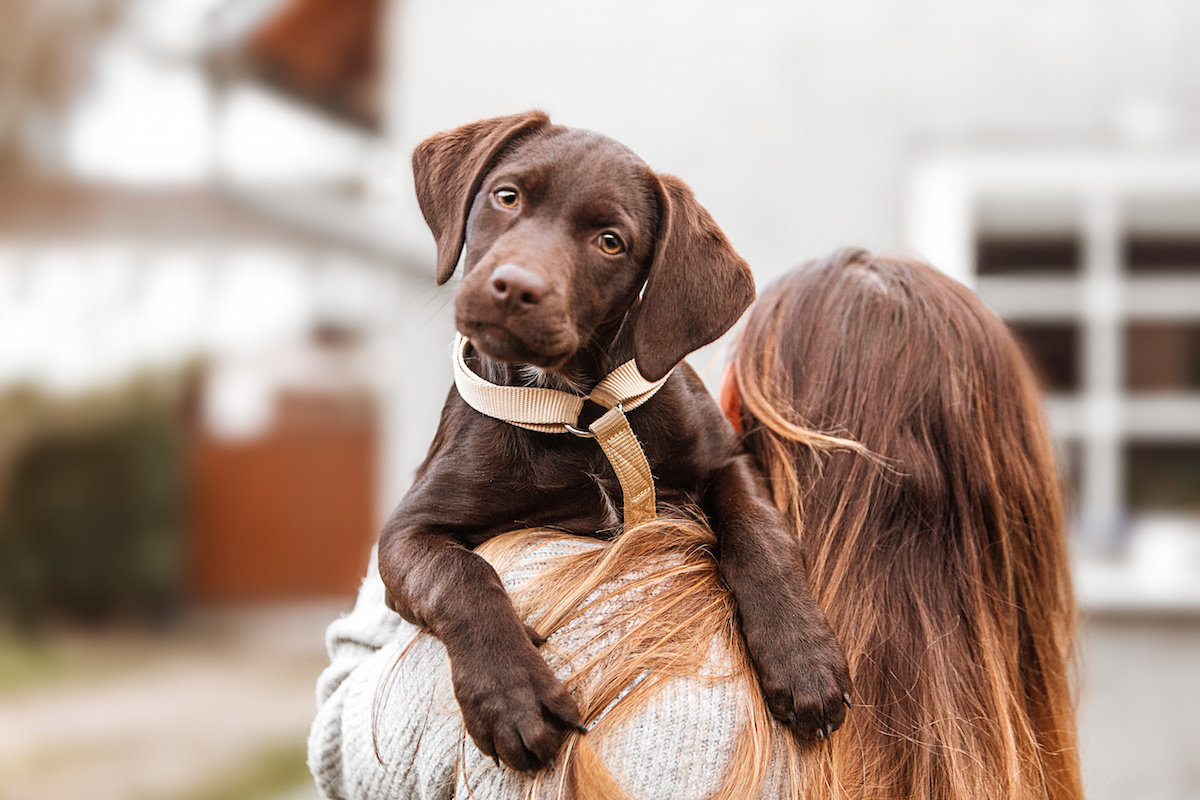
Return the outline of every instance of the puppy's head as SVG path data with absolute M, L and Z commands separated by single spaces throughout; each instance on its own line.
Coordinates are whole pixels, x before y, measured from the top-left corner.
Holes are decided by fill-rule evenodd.
M 650 381 L 666 375 L 687 353 L 714 340 L 731 327 L 755 296 L 751 272 L 682 180 L 657 174 L 623 145 L 593 132 L 551 125 L 545 113 L 529 113 L 485 120 L 435 135 L 418 145 L 413 160 L 418 201 L 438 244 L 438 283 L 448 280 L 462 256 L 464 276 L 455 297 L 456 325 L 483 353 L 499 360 L 556 370 L 592 341 L 597 329 L 628 325 L 639 370 Z

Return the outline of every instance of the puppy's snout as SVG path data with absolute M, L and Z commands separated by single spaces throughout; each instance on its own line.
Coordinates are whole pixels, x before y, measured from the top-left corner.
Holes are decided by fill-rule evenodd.
M 491 275 L 490 287 L 493 298 L 499 303 L 503 304 L 511 310 L 522 310 L 531 308 L 541 303 L 548 292 L 549 287 L 541 277 L 528 270 L 513 264 L 504 264 L 497 267 Z

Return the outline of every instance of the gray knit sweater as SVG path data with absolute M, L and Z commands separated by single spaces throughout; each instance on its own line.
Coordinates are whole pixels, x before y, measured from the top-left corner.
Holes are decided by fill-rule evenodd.
M 422 633 L 385 607 L 384 590 L 373 556 L 353 611 L 330 624 L 326 639 L 331 665 L 321 674 L 317 688 L 318 712 L 309 738 L 309 766 L 323 795 L 333 800 L 372 800 L 417 798 L 424 800 L 520 798 L 528 796 L 534 777 L 494 764 L 465 736 L 451 686 L 445 652 L 439 641 Z M 729 674 L 728 650 L 718 644 L 712 648 L 708 665 L 694 678 L 673 680 L 615 734 L 593 744 L 609 772 L 624 786 L 629 797 L 658 800 L 708 797 L 718 788 L 728 768 L 737 733 L 744 722 L 744 698 L 733 680 L 715 677 Z M 553 634 L 543 653 L 560 678 L 568 671 L 554 651 L 597 651 L 608 635 L 604 622 L 605 610 L 602 604 Z M 501 576 L 509 590 L 550 559 L 588 543 L 559 543 L 541 546 L 534 559 Z M 540 774 L 538 796 L 555 797 L 557 767 Z M 783 781 L 777 777 L 764 786 L 765 797 L 783 796 Z

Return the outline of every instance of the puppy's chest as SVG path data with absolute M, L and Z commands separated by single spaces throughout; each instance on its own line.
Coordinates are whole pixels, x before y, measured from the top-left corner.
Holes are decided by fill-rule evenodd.
M 547 516 L 546 523 L 581 533 L 604 533 L 619 528 L 623 520 L 623 491 L 615 471 L 598 443 L 593 440 L 569 438 L 557 441 L 562 447 L 524 462 L 529 485 L 538 485 L 548 490 Z M 679 454 L 669 459 L 657 447 L 649 447 L 647 452 L 658 501 L 679 505 L 698 502 L 698 493 L 705 477 L 687 469 L 679 470 L 681 462 L 688 461 Z
M 587 477 L 591 479 L 599 496 L 600 506 L 598 515 L 600 523 L 597 527 L 597 531 L 603 531 L 614 530 L 621 525 L 623 518 L 621 507 L 622 499 L 615 477 L 610 479 L 601 474 L 588 473 Z

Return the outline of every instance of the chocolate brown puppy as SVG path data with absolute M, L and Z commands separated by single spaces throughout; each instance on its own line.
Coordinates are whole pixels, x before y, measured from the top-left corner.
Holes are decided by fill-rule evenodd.
M 652 399 L 628 413 L 629 423 L 646 452 L 661 505 L 696 504 L 709 515 L 718 537 L 720 570 L 736 601 L 738 617 L 771 712 L 802 738 L 825 738 L 843 722 L 850 681 L 845 659 L 809 590 L 801 546 L 771 502 L 759 475 L 701 381 L 681 359 L 729 330 L 754 298 L 750 270 L 682 180 L 657 174 L 625 146 L 594 132 L 552 125 L 544 113 L 531 112 L 472 123 L 431 137 L 419 145 L 412 159 L 421 210 L 438 243 L 437 282 L 447 282 L 461 261 L 464 275 L 455 295 L 456 328 L 470 340 L 467 368 L 495 385 L 555 387 L 584 396 L 607 374 L 631 359 L 649 382 L 670 376 Z M 582 724 L 576 704 L 535 649 L 542 639 L 518 619 L 498 575 L 472 548 L 494 535 L 525 527 L 549 527 L 590 536 L 616 535 L 621 525 L 622 486 L 597 442 L 575 436 L 527 430 L 477 412 L 451 387 L 434 441 L 411 489 L 385 526 L 380 539 L 379 564 L 390 607 L 444 642 L 466 729 L 481 750 L 517 769 L 533 769 L 552 760 L 568 731 Z M 604 410 L 585 407 L 581 426 Z

